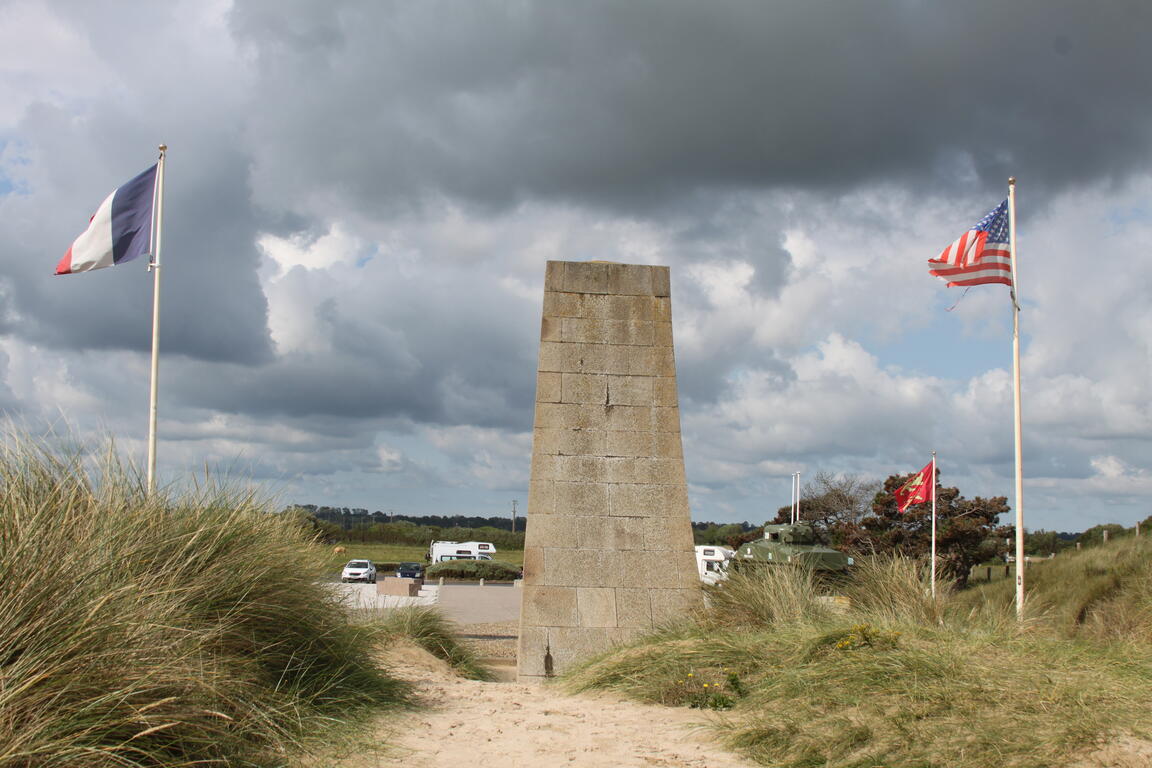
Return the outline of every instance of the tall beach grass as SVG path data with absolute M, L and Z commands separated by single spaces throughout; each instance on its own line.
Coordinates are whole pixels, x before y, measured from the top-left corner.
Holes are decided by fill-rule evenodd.
M 365 711 L 364 703 L 390 703 L 402 699 L 402 687 L 374 666 L 371 630 L 351 624 L 327 587 L 320 583 L 321 563 L 308 559 L 303 534 L 273 513 L 255 495 L 206 482 L 185 492 L 144 495 L 139 477 L 119 463 L 111 450 L 96 463 L 83 451 L 7 433 L 0 451 L 0 768 L 38 768 L 52 766 L 280 766 L 311 737 Z
M 972 590 L 958 594 L 945 582 L 932 597 L 923 563 L 898 558 L 865 561 L 851 580 L 828 588 L 810 573 L 780 568 L 744 572 L 708 592 L 708 605 L 701 613 L 592 660 L 568 674 L 563 682 L 572 690 L 607 688 L 649 702 L 724 710 L 714 725 L 723 740 L 764 765 L 798 768 L 811 766 L 862 767 L 1036 768 L 1074 764 L 1098 746 L 1127 738 L 1152 739 L 1152 712 L 1145 703 L 1152 681 L 1152 649 L 1139 628 L 1133 633 L 1065 632 L 1052 616 L 1076 613 L 1085 593 L 1098 595 L 1080 626 L 1093 628 L 1107 615 L 1125 615 L 1125 626 L 1140 628 L 1148 592 L 1067 584 L 1088 568 L 1114 570 L 1106 560 L 1070 566 L 1066 575 L 1035 577 L 1028 621 L 1016 622 L 1011 601 Z M 1125 583 L 1136 585 L 1142 557 L 1120 552 L 1120 570 L 1134 574 Z M 849 601 L 827 600 L 830 588 Z

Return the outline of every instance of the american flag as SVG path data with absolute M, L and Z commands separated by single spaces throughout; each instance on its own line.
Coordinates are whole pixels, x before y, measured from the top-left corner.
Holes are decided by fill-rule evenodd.
M 946 281 L 949 286 L 967 286 L 993 284 L 1013 285 L 1009 240 L 1008 201 L 1005 200 L 986 215 L 972 228 L 947 247 L 937 258 L 929 260 L 930 273 Z

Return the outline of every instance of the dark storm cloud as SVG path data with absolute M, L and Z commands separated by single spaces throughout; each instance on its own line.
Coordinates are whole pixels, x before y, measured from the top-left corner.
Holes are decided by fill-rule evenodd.
M 118 151 L 96 167 L 102 148 L 126 145 L 115 135 L 133 120 L 120 106 L 105 105 L 83 123 L 56 108 L 40 105 L 30 110 L 20 130 L 36 138 L 39 147 L 61 147 L 65 151 L 41 155 L 29 170 L 34 195 L 11 195 L 0 199 L 0 240 L 4 248 L 5 307 L 0 313 L 0 332 L 10 332 L 36 343 L 58 348 L 149 350 L 151 342 L 152 280 L 143 259 L 96 272 L 57 277 L 52 274 L 55 264 L 86 223 L 84 212 L 94 211 L 105 195 L 156 158 L 151 153 Z M 170 155 L 166 188 L 161 323 L 164 352 L 206 360 L 254 363 L 270 359 L 271 349 L 266 328 L 267 304 L 257 278 L 257 217 L 249 204 L 245 160 L 230 149 L 224 136 L 172 129 L 179 151 Z M 141 135 L 136 149 L 151 143 Z
M 1152 8 L 1140 0 L 1091 5 L 1074 0 L 1012 2 L 924 3 L 907 0 L 869 3 L 635 0 L 631 2 L 533 3 L 299 3 L 238 1 L 232 21 L 236 36 L 255 57 L 259 84 L 254 121 L 256 188 L 261 198 L 290 207 L 308 185 L 341 189 L 341 203 L 368 209 L 411 204 L 420 195 L 442 193 L 497 206 L 537 196 L 610 204 L 648 205 L 701 187 L 846 186 L 889 177 L 909 184 L 954 186 L 958 179 L 999 186 L 1011 172 L 1037 185 L 1062 185 L 1125 172 L 1149 150 L 1152 106 L 1146 74 L 1152 61 L 1146 39 Z
M 171 391 L 190 405 L 234 413 L 298 419 L 327 416 L 342 419 L 404 419 L 419 423 L 530 428 L 532 413 L 522 405 L 533 401 L 535 382 L 535 334 L 538 328 L 534 303 L 510 300 L 482 273 L 441 285 L 430 273 L 398 275 L 388 265 L 370 264 L 343 272 L 337 297 L 313 298 L 314 309 L 302 301 L 295 311 L 311 313 L 307 345 L 282 351 L 270 364 L 258 366 L 219 365 L 206 372 L 202 364 L 177 362 Z M 313 276 L 298 268 L 280 279 L 307 290 Z

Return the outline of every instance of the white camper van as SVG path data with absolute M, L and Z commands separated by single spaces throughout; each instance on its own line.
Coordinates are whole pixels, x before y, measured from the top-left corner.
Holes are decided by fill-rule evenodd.
M 695 547 L 696 560 L 700 579 L 705 583 L 714 584 L 727 578 L 727 569 L 729 561 L 734 557 L 735 553 L 733 549 L 723 546 L 704 545 Z
M 429 555 L 431 563 L 436 563 L 454 560 L 492 560 L 496 552 L 496 548 L 492 543 L 472 541 L 466 542 L 440 541 L 432 541 L 430 548 Z

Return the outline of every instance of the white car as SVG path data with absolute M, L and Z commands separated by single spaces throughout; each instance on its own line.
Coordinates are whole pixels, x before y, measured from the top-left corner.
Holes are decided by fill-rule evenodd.
M 369 583 L 375 583 L 377 579 L 377 571 L 372 561 L 355 559 L 348 562 L 344 568 L 341 575 L 341 581 L 346 583 L 356 581 L 361 581 Z

